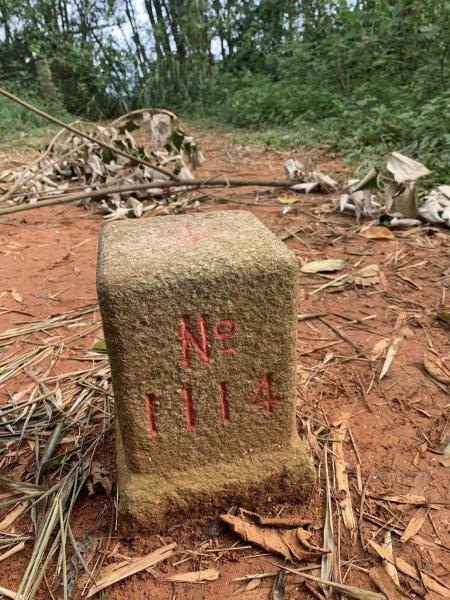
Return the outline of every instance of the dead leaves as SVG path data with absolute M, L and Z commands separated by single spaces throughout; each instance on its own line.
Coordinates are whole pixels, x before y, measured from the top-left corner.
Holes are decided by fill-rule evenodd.
M 276 518 L 265 518 L 255 513 L 240 509 L 240 516 L 230 515 L 221 515 L 221 519 L 231 527 L 231 529 L 247 541 L 263 548 L 269 552 L 279 554 L 289 561 L 300 560 L 309 560 L 322 557 L 331 558 L 330 550 L 318 546 L 312 541 L 313 533 L 301 526 L 311 522 L 296 517 Z M 287 589 L 284 570 L 289 570 L 283 568 L 275 577 L 270 594 L 271 600 L 284 600 Z M 255 589 L 255 596 L 250 593 L 248 586 L 240 590 L 244 593 L 236 595 L 241 598 L 267 598 L 267 592 L 263 590 L 261 597 Z M 311 588 L 309 583 L 301 578 L 302 582 L 315 597 L 323 600 L 323 596 L 315 588 Z M 305 579 L 309 578 L 305 574 Z
M 327 259 L 323 260 L 317 261 L 312 261 L 305 264 L 299 269 L 303 273 L 333 272 L 342 270 L 345 265 L 346 260 L 338 259 Z
M 435 351 L 431 349 L 425 349 L 423 356 L 423 361 L 424 367 L 427 373 L 434 379 L 445 385 L 450 385 L 450 370 L 445 364 Z
M 380 220 L 390 219 L 390 226 L 411 227 L 421 224 L 421 219 L 430 223 L 438 223 L 450 226 L 450 185 L 441 185 L 427 193 L 417 194 L 416 186 L 418 179 L 427 176 L 432 172 L 421 163 L 394 151 L 389 157 L 385 168 L 372 168 L 361 179 L 350 180 L 343 189 L 339 199 L 339 206 L 341 211 L 347 210 L 355 213 L 358 221 L 362 215 L 369 217 L 380 216 Z
M 417 509 L 411 518 L 403 534 L 400 539 L 401 542 L 406 542 L 420 531 L 428 515 L 429 507 L 423 506 Z
M 356 520 L 354 516 L 348 478 L 347 471 L 347 464 L 344 455 L 344 450 L 343 445 L 347 431 L 348 425 L 348 414 L 342 420 L 338 428 L 334 430 L 333 436 L 336 441 L 333 442 L 333 456 L 335 468 L 336 486 L 338 494 L 337 495 L 338 501 L 341 508 L 345 527 L 350 531 L 353 541 L 356 536 Z
M 400 584 L 398 573 L 397 569 L 394 563 L 393 555 L 394 551 L 393 546 L 391 532 L 387 530 L 384 535 L 383 547 L 386 552 L 386 556 L 388 556 L 390 560 L 382 559 L 382 563 L 387 572 L 394 582 L 398 585 Z
M 166 577 L 165 580 L 170 582 L 177 583 L 200 583 L 208 581 L 214 581 L 218 579 L 220 574 L 218 570 L 213 568 L 192 572 L 179 573 Z
M 7 290 L 6 288 L 5 290 L 0 292 L 0 299 L 7 295 L 9 291 L 9 293 L 15 302 L 22 304 L 24 303 L 22 295 L 14 288 Z
M 221 515 L 221 519 L 230 526 L 232 530 L 246 540 L 264 548 L 270 552 L 280 554 L 287 560 L 291 560 L 291 553 L 286 543 L 281 534 L 277 529 L 269 528 L 264 528 L 249 522 L 243 520 L 237 516 L 227 515 Z
M 371 361 L 377 361 L 383 354 L 387 348 L 387 352 L 379 377 L 380 381 L 386 374 L 391 366 L 393 360 L 400 348 L 404 338 L 408 331 L 407 322 L 407 315 L 405 312 L 401 312 L 398 317 L 391 335 L 378 341 L 367 353 L 367 358 Z
M 378 360 L 382 355 L 388 346 L 389 346 L 390 340 L 389 338 L 384 338 L 375 343 L 375 344 L 367 355 L 367 358 L 372 361 Z
M 382 283 L 384 284 L 384 279 L 382 282 L 382 279 L 384 276 L 378 264 L 370 264 L 357 271 L 353 274 L 350 274 L 348 280 L 355 285 L 365 287 L 375 285 Z
M 124 185 L 134 185 L 167 180 L 171 174 L 184 179 L 191 179 L 192 175 L 187 165 L 197 168 L 205 159 L 196 142 L 185 130 L 176 116 L 168 111 L 144 109 L 118 119 L 108 127 L 92 124 L 89 131 L 94 140 L 87 140 L 78 135 L 63 129 L 57 134 L 41 157 L 26 167 L 16 179 L 16 184 L 7 192 L 6 199 L 15 191 L 14 203 L 35 203 L 44 197 L 59 196 L 69 189 L 69 184 L 75 181 L 87 192 L 119 181 Z M 140 217 L 159 205 L 168 203 L 160 188 L 149 190 L 111 194 L 99 204 L 107 214 L 106 219 L 110 220 L 131 217 Z M 137 143 L 131 132 L 143 129 L 149 139 L 149 150 Z M 157 200 L 149 206 L 144 206 L 143 201 L 150 196 Z M 115 154 L 111 147 L 116 148 L 128 156 Z M 135 162 L 134 158 L 147 163 Z
M 362 229 L 359 233 L 359 235 L 367 239 L 374 240 L 389 240 L 396 239 L 392 231 L 386 227 L 382 226 L 373 226 Z
M 309 194 L 313 191 L 320 192 L 331 193 L 337 190 L 338 183 L 327 175 L 322 173 L 318 168 L 314 166 L 311 160 L 306 159 L 301 163 L 293 159 L 288 159 L 285 163 L 284 167 L 287 178 L 293 182 L 292 190 Z
M 383 567 L 372 567 L 369 572 L 369 576 L 381 592 L 385 594 L 388 600 L 404 600 L 406 599 L 411 600 L 411 597 L 407 594 L 398 586 Z
M 102 590 L 134 574 L 154 566 L 158 563 L 172 557 L 175 553 L 176 542 L 162 547 L 142 557 L 114 565 L 110 565 L 104 568 L 94 586 L 90 588 L 89 592 L 87 593 L 86 598 L 91 597 L 98 593 Z
M 413 462 L 413 464 L 416 468 L 419 464 L 421 459 L 422 459 L 426 452 L 428 448 L 428 442 L 424 442 L 419 445 L 418 450 L 414 457 Z
M 389 157 L 386 165 L 387 169 L 392 175 L 394 179 L 397 183 L 403 183 L 415 181 L 421 177 L 429 175 L 432 172 L 422 164 L 397 152 L 392 152 Z
M 22 303 L 23 301 L 23 299 L 21 295 L 17 290 L 13 289 L 11 291 L 11 295 L 14 300 L 18 303 Z
M 331 279 L 326 283 L 322 284 L 310 292 L 310 296 L 331 287 L 345 289 L 345 286 L 367 287 L 380 284 L 383 289 L 389 289 L 389 283 L 384 273 L 380 268 L 378 264 L 372 263 L 353 272 L 347 272 L 336 277 L 328 275 L 322 275 L 322 277 Z M 329 259 L 331 260 L 315 261 L 303 265 L 300 270 L 303 273 L 312 275 L 317 273 L 340 270 L 343 266 L 343 261 L 339 263 L 339 259 Z
M 385 595 L 356 587 L 316 577 L 288 567 L 280 565 L 276 565 L 288 572 L 298 575 L 305 579 L 319 584 L 324 589 L 332 588 L 343 593 L 344 596 L 349 596 L 358 600 L 387 600 Z
M 274 526 L 279 528 L 288 527 L 298 527 L 298 528 L 310 525 L 313 523 L 310 519 L 303 519 L 299 517 L 291 516 L 293 517 L 280 517 L 276 518 L 264 517 L 254 513 L 252 513 L 254 517 L 258 519 L 259 524 L 263 526 Z M 310 532 L 305 531 L 306 534 Z
M 427 221 L 433 223 L 445 224 L 450 227 L 450 185 L 442 185 L 432 191 L 424 197 L 423 202 L 418 208 L 419 215 Z
M 111 496 L 113 485 L 110 472 L 100 463 L 93 461 L 91 464 L 88 478 L 86 482 L 86 487 L 90 496 L 100 491 L 104 491 L 107 496 Z
M 400 313 L 395 326 L 394 331 L 391 337 L 390 344 L 388 348 L 385 360 L 381 371 L 379 377 L 380 380 L 385 376 L 388 371 L 395 356 L 399 350 L 405 335 L 407 324 L 407 317 L 406 313 Z
M 328 462 L 329 449 L 326 443 L 324 450 L 325 478 L 325 496 L 326 500 L 325 513 L 325 518 L 323 532 L 324 545 L 331 551 L 322 557 L 320 568 L 321 579 L 328 581 L 332 579 L 333 575 L 336 546 L 334 538 L 333 517 L 333 511 L 331 491 L 331 486 Z M 330 588 L 329 586 L 324 586 L 323 590 L 327 596 L 329 596 Z
M 226 514 L 220 516 L 221 520 L 228 524 L 232 530 L 245 540 L 261 547 L 268 551 L 281 555 L 287 560 L 293 561 L 295 559 L 299 560 L 309 559 L 328 554 L 329 550 L 316 546 L 309 541 L 312 534 L 301 527 L 291 528 L 279 528 L 263 526 L 254 522 L 259 520 L 259 515 L 245 512 L 242 517 Z M 282 527 L 287 527 L 284 523 Z
M 425 588 L 434 592 L 446 598 L 450 598 L 450 588 L 439 578 L 435 576 L 431 577 L 430 575 L 419 570 L 417 568 L 398 556 L 393 556 L 384 548 L 372 540 L 368 542 L 371 546 L 380 557 L 390 562 L 392 561 L 398 570 L 415 581 L 423 584 Z

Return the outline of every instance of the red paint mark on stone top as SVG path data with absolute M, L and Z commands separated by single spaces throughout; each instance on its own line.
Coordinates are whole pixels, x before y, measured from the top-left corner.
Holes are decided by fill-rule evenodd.
M 211 230 L 207 228 L 199 228 L 198 226 L 194 227 L 194 231 L 192 231 L 189 223 L 184 223 L 181 231 L 181 235 L 185 238 L 190 245 L 195 245 L 197 241 L 201 238 L 208 239 L 212 239 L 213 235 Z M 217 236 L 214 236 L 215 240 Z
M 198 315 L 196 323 L 196 328 L 198 340 L 192 332 L 189 326 L 189 317 L 185 315 L 181 317 L 179 331 L 181 342 L 182 357 L 181 362 L 181 366 L 187 369 L 190 365 L 190 360 L 189 345 L 192 345 L 201 360 L 204 364 L 208 364 L 210 359 L 207 335 L 207 327 L 205 315 Z
M 195 240 L 194 238 L 191 230 L 188 223 L 185 223 L 183 229 L 184 234 L 189 243 L 193 245 L 195 244 Z
M 273 396 L 271 386 L 271 374 L 266 374 L 261 382 L 258 387 L 250 403 L 252 407 L 264 406 L 268 414 L 272 412 L 274 403 L 279 401 L 279 399 Z

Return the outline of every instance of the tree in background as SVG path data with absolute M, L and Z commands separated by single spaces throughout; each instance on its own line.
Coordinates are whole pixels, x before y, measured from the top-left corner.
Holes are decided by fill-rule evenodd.
M 384 150 L 393 145 L 420 156 L 431 156 L 437 168 L 443 168 L 450 158 L 450 132 L 441 124 L 450 122 L 449 102 L 450 0 L 249 0 L 0 0 L 0 78 L 23 95 L 42 96 L 48 104 L 58 102 L 71 113 L 96 118 L 108 117 L 142 105 L 161 105 L 194 113 L 208 114 L 243 127 L 284 125 L 301 129 L 311 141 L 330 142 L 351 154 L 353 149 L 368 145 Z

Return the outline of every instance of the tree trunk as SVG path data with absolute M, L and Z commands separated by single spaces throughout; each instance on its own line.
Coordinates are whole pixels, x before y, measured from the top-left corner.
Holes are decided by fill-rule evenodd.
M 171 54 L 171 49 L 169 36 L 166 25 L 168 19 L 164 17 L 160 1 L 158 0 L 145 0 L 145 5 L 152 27 L 156 45 L 159 46 L 159 51 L 161 55 L 170 56 Z
M 177 54 L 180 63 L 185 62 L 187 54 L 186 47 L 186 41 L 182 26 L 180 23 L 183 19 L 183 15 L 178 4 L 177 0 L 169 0 L 166 2 L 163 0 L 160 2 L 164 6 L 168 19 L 172 36 L 174 40 Z
M 11 31 L 9 23 L 9 11 L 7 6 L 5 2 L 1 0 L 0 5 L 0 22 L 3 26 L 5 34 L 5 42 L 8 47 L 10 47 L 12 40 Z
M 136 22 L 134 10 L 130 0 L 125 0 L 125 11 L 132 30 L 132 37 L 135 44 L 136 50 L 140 65 L 143 75 L 147 70 L 147 66 L 149 62 L 143 45 L 140 38 L 139 33 Z

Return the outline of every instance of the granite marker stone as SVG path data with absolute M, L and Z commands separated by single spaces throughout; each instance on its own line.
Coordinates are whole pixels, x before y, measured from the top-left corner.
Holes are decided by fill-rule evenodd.
M 119 517 L 123 531 L 161 529 L 181 520 L 184 514 L 204 514 L 233 503 L 255 507 L 275 501 L 287 501 L 305 498 L 314 481 L 314 471 L 296 431 L 295 417 L 296 397 L 296 342 L 298 265 L 295 256 L 261 223 L 248 212 L 230 211 L 189 216 L 178 216 L 117 222 L 106 225 L 100 235 L 97 288 L 111 368 L 116 407 L 116 443 L 119 493 Z

